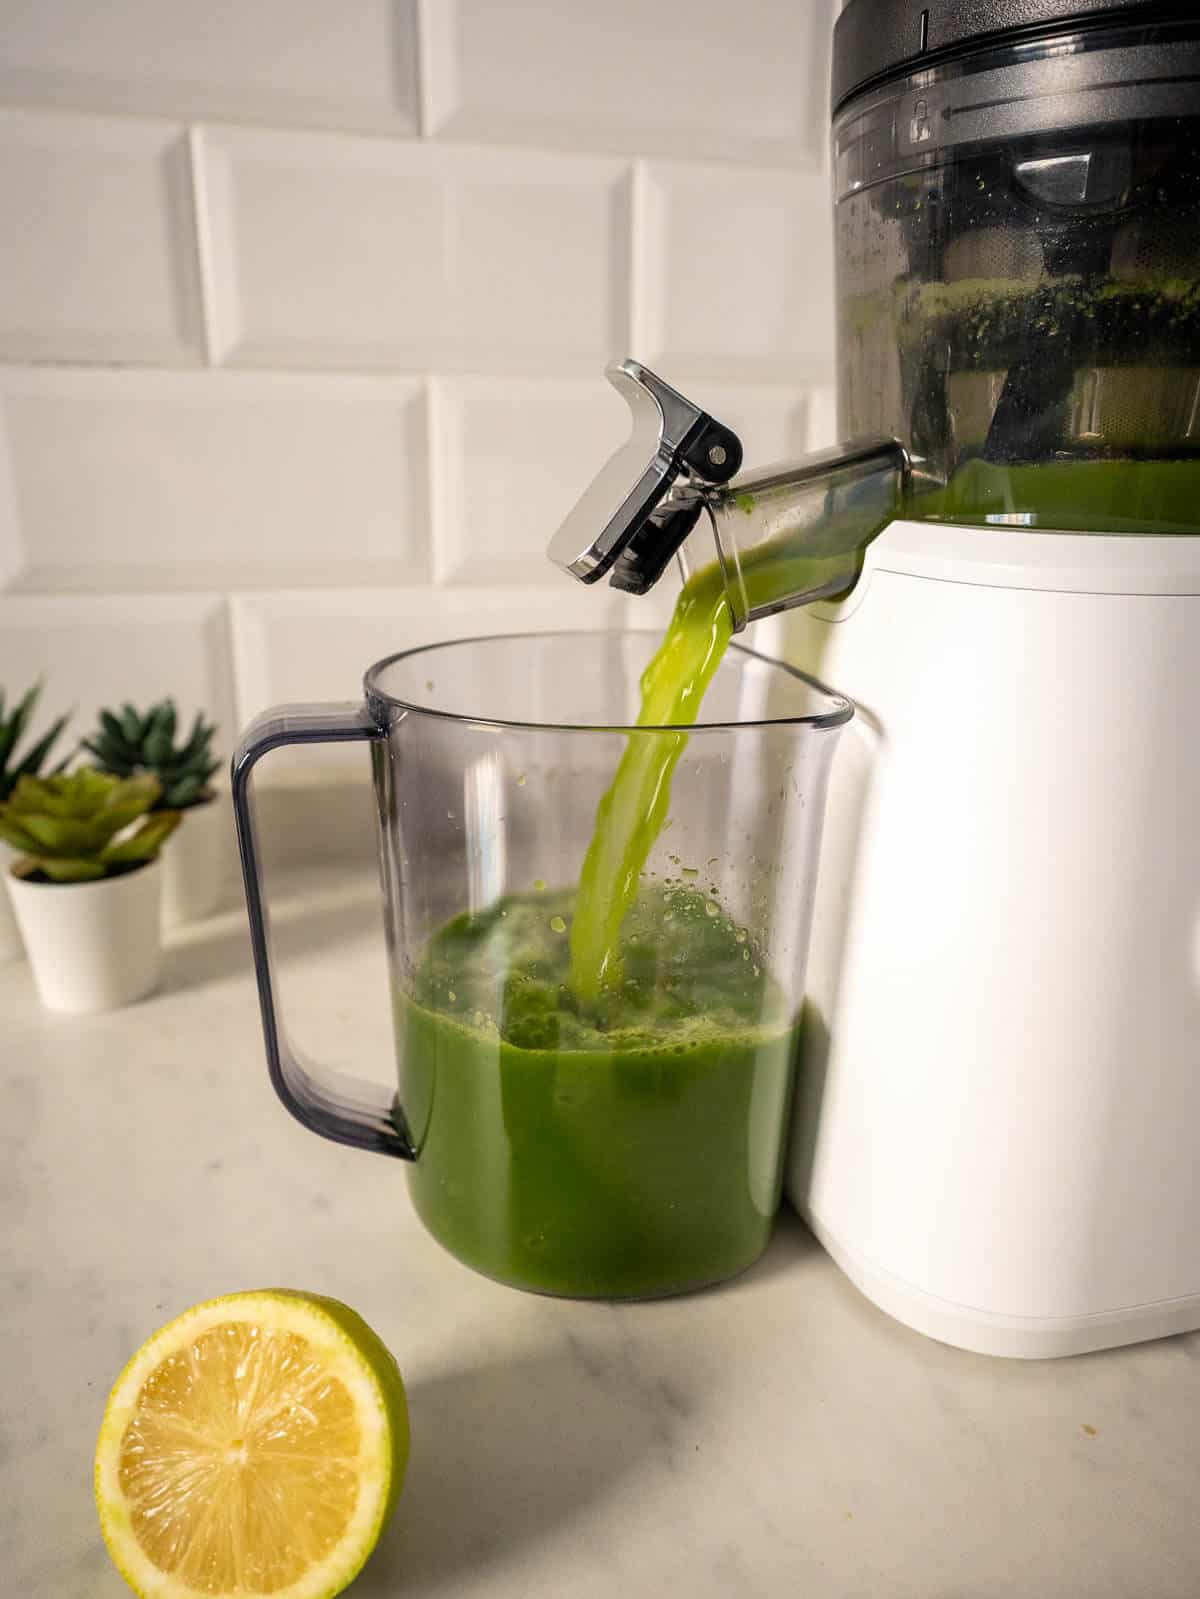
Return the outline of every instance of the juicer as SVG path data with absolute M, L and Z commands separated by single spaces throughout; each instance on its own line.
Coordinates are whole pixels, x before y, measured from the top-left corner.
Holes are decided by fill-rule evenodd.
M 835 27 L 832 102 L 840 448 L 740 476 L 741 442 L 671 384 L 632 360 L 608 373 L 634 411 L 634 432 L 555 535 L 550 555 L 578 579 L 645 593 L 670 566 L 686 576 L 717 561 L 736 630 L 778 611 L 791 663 L 847 693 L 858 705 L 833 767 L 806 985 L 808 1012 L 787 1175 L 787 1193 L 835 1260 L 869 1298 L 912 1328 L 972 1351 L 1054 1357 L 1200 1327 L 1200 779 L 1195 686 L 1200 679 L 1200 22 L 1192 5 L 1067 0 L 982 0 L 975 5 L 849 0 Z

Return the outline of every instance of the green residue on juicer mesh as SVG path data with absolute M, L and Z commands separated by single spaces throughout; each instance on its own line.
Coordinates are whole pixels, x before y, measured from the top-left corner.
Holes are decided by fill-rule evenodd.
M 1095 365 L 1106 368 L 1148 360 L 1147 351 L 1155 346 L 1163 356 L 1150 364 L 1171 366 L 1178 361 L 1181 344 L 1200 340 L 1200 279 L 1094 278 L 1066 274 L 1032 279 L 974 278 L 916 284 L 902 281 L 892 290 L 891 315 L 902 360 L 923 354 L 948 360 L 955 370 L 1001 370 L 1028 357 L 1031 340 L 1051 340 L 1077 354 L 1080 369 Z

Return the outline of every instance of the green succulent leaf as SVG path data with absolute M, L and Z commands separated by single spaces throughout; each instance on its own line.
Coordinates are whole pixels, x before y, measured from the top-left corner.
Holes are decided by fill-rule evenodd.
M 71 773 L 43 778 L 26 775 L 19 778 L 9 800 L 0 806 L 0 836 L 31 858 L 37 868 L 58 881 L 72 881 L 98 877 L 127 861 L 121 852 L 134 823 L 147 816 L 159 798 L 161 786 L 155 774 L 145 773 L 123 779 L 87 767 Z M 144 844 L 135 846 L 129 862 L 151 858 Z M 173 824 L 150 835 L 151 841 L 165 837 Z
M 0 806 L 0 837 L 13 848 L 25 854 L 38 853 L 38 841 L 13 817 L 7 813 L 7 807 Z
M 40 679 L 19 700 L 8 715 L 4 714 L 5 696 L 0 692 L 0 804 L 9 798 L 18 780 L 24 775 L 35 775 L 40 772 L 52 748 L 69 719 L 68 715 L 60 716 L 16 762 L 16 757 L 20 743 L 31 722 L 42 688 Z
M 32 686 L 18 703 L 9 718 L 0 721 L 0 771 L 5 767 L 23 733 L 36 705 L 42 686 L 40 680 Z
M 42 737 L 25 754 L 14 770 L 14 777 L 38 774 L 47 756 L 69 720 L 69 712 L 59 717 Z M 56 770 L 62 770 L 70 759 L 68 754 Z
M 202 798 L 205 792 L 203 779 L 198 775 L 190 775 L 172 784 L 168 792 L 167 803 L 174 808 L 183 808 L 194 804 Z
M 110 712 L 102 709 L 99 714 L 103 731 L 114 750 L 122 750 L 125 743 L 125 735 L 120 721 Z
M 95 823 L 57 815 L 27 814 L 21 818 L 24 829 L 35 841 L 38 855 L 48 854 L 65 857 L 93 853 L 102 847 L 107 835 L 98 830 Z
M 142 721 L 135 709 L 127 703 L 122 708 L 120 724 L 122 735 L 130 745 L 139 746 L 143 735 L 143 726 Z
M 99 728 L 83 744 L 104 771 L 123 776 L 152 772 L 161 779 L 162 788 L 155 807 L 164 810 L 195 803 L 206 796 L 208 782 L 221 763 L 210 754 L 215 727 L 197 712 L 183 743 L 177 746 L 178 718 L 175 703 L 168 697 L 151 706 L 143 715 L 126 703 L 119 712 L 101 711 Z
M 35 862 L 39 870 L 53 881 L 63 883 L 96 880 L 106 875 L 106 867 L 101 859 L 94 857 L 35 857 Z
M 119 780 L 110 793 L 100 818 L 111 836 L 153 808 L 161 792 L 161 783 L 155 775 L 147 772 Z
M 107 845 L 100 858 L 108 869 L 115 865 L 125 865 L 152 860 L 156 857 L 165 839 L 176 829 L 182 819 L 177 811 L 158 811 L 141 822 L 137 829 L 115 842 Z
M 51 779 L 28 774 L 18 779 L 8 803 L 8 808 L 14 815 L 39 814 L 67 817 L 72 814 L 71 803 L 68 785 L 72 780 L 68 778 L 59 783 Z

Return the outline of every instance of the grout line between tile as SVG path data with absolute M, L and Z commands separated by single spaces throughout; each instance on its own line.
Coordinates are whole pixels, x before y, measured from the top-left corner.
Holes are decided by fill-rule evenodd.
M 247 683 L 254 675 L 254 663 L 250 662 L 247 640 L 252 624 L 243 616 L 239 622 L 235 615 L 238 607 L 238 594 L 227 591 L 223 596 L 228 642 L 228 650 L 232 692 L 239 729 L 249 721 L 251 714 L 248 707 Z M 263 677 L 261 635 L 256 638 L 259 676 Z
M 642 337 L 646 322 L 647 222 L 647 180 L 644 160 L 640 157 L 633 160 L 631 179 L 628 276 L 629 284 L 627 346 L 620 358 L 631 357 L 641 360 L 646 359 L 647 353 Z
M 215 265 L 211 224 L 211 210 L 204 159 L 202 130 L 197 124 L 190 124 L 187 131 L 194 227 L 198 260 L 198 272 L 206 363 L 211 367 L 219 366 L 221 361 L 216 322 Z
M 443 465 L 447 459 L 446 440 L 446 398 L 440 378 L 430 374 L 425 377 L 427 425 L 426 430 L 426 455 L 428 479 L 428 526 L 429 582 L 434 589 L 444 586 L 447 580 L 446 543 L 451 512 L 446 500 L 449 487 Z
M 452 5 L 453 0 L 416 0 L 413 15 L 416 51 L 417 93 L 415 109 L 417 138 L 430 139 L 433 133 L 434 115 L 433 71 L 433 28 L 429 8 L 430 4 Z

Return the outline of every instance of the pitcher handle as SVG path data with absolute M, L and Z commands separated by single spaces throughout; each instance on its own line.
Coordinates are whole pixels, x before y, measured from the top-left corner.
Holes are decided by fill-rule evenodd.
M 232 792 L 269 1073 L 276 1094 L 294 1117 L 310 1130 L 337 1142 L 411 1160 L 416 1154 L 394 1096 L 380 1086 L 305 1063 L 290 1044 L 277 1016 L 268 908 L 264 897 L 254 808 L 249 782 L 254 766 L 267 752 L 286 745 L 378 741 L 387 736 L 363 703 L 343 703 L 279 705 L 263 713 L 247 726 L 231 761 Z

